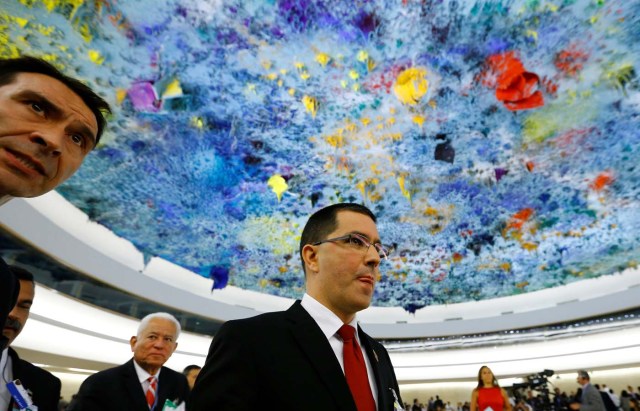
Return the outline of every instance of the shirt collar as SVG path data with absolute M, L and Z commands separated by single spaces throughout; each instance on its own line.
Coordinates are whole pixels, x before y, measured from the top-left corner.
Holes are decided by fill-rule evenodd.
M 152 376 L 151 374 L 150 374 L 139 365 L 137 363 L 134 358 L 133 362 L 134 366 L 139 382 L 142 383 L 148 380 L 148 378 Z M 157 381 L 159 381 L 159 375 L 161 371 L 161 367 L 155 376 Z
M 306 311 L 307 311 L 316 322 L 326 337 L 328 339 L 335 335 L 343 324 L 342 320 L 330 310 L 308 294 L 304 293 L 301 304 Z M 358 322 L 355 315 L 353 319 L 349 324 L 357 330 L 358 328 Z

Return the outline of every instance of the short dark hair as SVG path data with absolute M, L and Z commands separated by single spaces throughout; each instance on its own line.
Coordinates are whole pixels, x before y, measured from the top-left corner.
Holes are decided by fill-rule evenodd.
M 203 367 L 193 364 L 191 365 L 187 365 L 189 366 L 185 367 L 182 373 L 186 376 L 193 370 L 199 370 Z
M 578 374 L 580 377 L 585 379 L 590 380 L 590 377 L 587 371 L 583 370 L 579 370 L 578 373 Z
M 67 76 L 51 64 L 39 58 L 28 56 L 22 56 L 22 57 L 10 59 L 0 59 L 0 87 L 12 83 L 15 79 L 16 75 L 20 73 L 35 73 L 45 75 L 53 78 L 61 82 L 81 98 L 95 116 L 98 127 L 96 138 L 96 146 L 106 126 L 105 114 L 111 114 L 111 109 L 108 103 L 85 84 L 74 78 Z
M 372 211 L 360 204 L 354 203 L 337 203 L 318 210 L 308 220 L 303 230 L 300 241 L 299 252 L 302 263 L 303 271 L 306 277 L 306 268 L 304 260 L 302 257 L 302 250 L 305 245 L 315 243 L 326 239 L 327 235 L 335 230 L 337 226 L 337 214 L 342 211 L 349 211 L 359 213 L 369 217 L 376 223 L 376 218 Z
M 34 277 L 32 273 L 23 268 L 13 265 L 9 265 L 9 269 L 15 277 L 19 280 L 34 282 Z

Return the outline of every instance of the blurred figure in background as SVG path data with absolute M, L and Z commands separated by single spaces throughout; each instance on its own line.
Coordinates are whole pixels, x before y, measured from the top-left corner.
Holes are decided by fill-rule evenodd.
M 505 390 L 500 387 L 492 371 L 486 366 L 482 366 L 478 373 L 478 386 L 473 390 L 470 405 L 470 411 L 512 411 L 511 403 Z
M 201 369 L 201 367 L 197 365 L 193 364 L 188 366 L 183 370 L 183 375 L 185 375 L 187 379 L 189 386 L 189 390 L 193 389 L 196 379 Z
M 589 375 L 585 370 L 580 370 L 576 380 L 581 386 L 580 402 L 574 402 L 568 405 L 573 410 L 590 411 L 605 411 L 603 400 L 598 389 L 591 385 Z

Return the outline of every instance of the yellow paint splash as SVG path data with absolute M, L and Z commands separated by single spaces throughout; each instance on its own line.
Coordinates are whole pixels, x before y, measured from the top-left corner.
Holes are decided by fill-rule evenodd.
M 276 195 L 279 201 L 281 201 L 282 194 L 289 188 L 284 178 L 280 174 L 275 174 L 269 178 L 267 183 L 268 185 Z
M 419 126 L 422 127 L 425 121 L 425 117 L 418 115 L 414 116 L 413 115 L 412 121 Z
M 162 98 L 165 99 L 179 97 L 183 96 L 183 91 L 181 87 L 180 83 L 178 79 L 174 79 L 173 81 L 169 83 L 162 94 Z
M 367 51 L 366 50 L 362 50 L 357 53 L 357 60 L 361 62 L 365 62 L 369 59 L 369 55 Z
M 400 189 L 404 197 L 408 199 L 407 200 L 411 201 L 411 194 L 405 187 L 405 176 L 399 176 L 397 179 Z
M 193 116 L 195 117 L 192 117 L 191 122 L 192 126 L 193 126 L 201 130 L 204 128 L 204 122 L 202 118 L 197 116 Z
M 426 78 L 427 70 L 419 67 L 413 67 L 403 71 L 399 74 L 393 87 L 396 97 L 404 104 L 416 105 L 427 92 L 429 83 Z
M 93 37 L 93 36 L 90 29 L 88 24 L 86 23 L 81 25 L 78 29 L 79 33 L 83 39 L 86 43 L 90 43 L 92 41 Z
M 302 102 L 306 110 L 315 118 L 317 112 L 318 106 L 318 102 L 316 98 L 307 95 L 303 95 Z
M 116 88 L 116 101 L 118 105 L 122 104 L 127 94 L 127 90 L 122 88 L 118 88 L 117 90 Z
M 315 59 L 322 67 L 326 67 L 326 65 L 330 62 L 331 58 L 328 54 L 324 53 L 317 53 Z
M 88 53 L 89 58 L 94 64 L 98 65 L 102 65 L 105 59 L 98 50 L 89 50 Z
M 352 80 L 356 80 L 360 77 L 359 73 L 355 70 L 350 70 L 349 72 L 349 76 Z

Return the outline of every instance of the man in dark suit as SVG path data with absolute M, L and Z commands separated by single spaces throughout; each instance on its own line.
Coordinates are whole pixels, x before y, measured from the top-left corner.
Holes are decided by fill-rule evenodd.
M 357 204 L 343 203 L 326 207 L 311 216 L 302 233 L 300 244 L 300 252 L 306 283 L 306 294 L 286 311 L 264 314 L 251 318 L 226 322 L 220 329 L 213 341 L 205 364 L 198 377 L 187 406 L 190 411 L 242 411 L 255 409 L 257 404 L 280 410 L 333 411 L 389 411 L 402 409 L 395 373 L 386 349 L 362 330 L 357 323 L 355 314 L 369 306 L 379 274 L 379 266 L 389 250 L 380 243 L 375 217 L 369 209 Z M 355 339 L 348 334 L 357 331 Z
M 142 319 L 136 336 L 131 337 L 130 343 L 134 358 L 122 365 L 96 373 L 85 380 L 67 410 L 80 411 L 161 411 L 168 405 L 182 406 L 188 395 L 189 389 L 186 377 L 182 374 L 163 366 L 177 348 L 177 341 L 180 331 L 180 325 L 174 317 L 166 313 L 153 313 Z
M 65 75 L 44 60 L 30 57 L 21 57 L 12 59 L 0 59 L 0 206 L 15 197 L 33 197 L 41 195 L 53 189 L 73 174 L 79 167 L 85 157 L 97 144 L 106 124 L 103 113 L 110 112 L 109 105 L 86 85 Z M 4 323 L 16 300 L 19 286 L 4 261 L 0 259 L 0 325 Z M 5 337 L 0 336 L 0 351 L 5 348 L 7 341 Z
M 12 410 L 15 402 L 4 384 L 19 379 L 23 387 L 31 393 L 33 404 L 37 406 L 39 411 L 57 411 L 58 402 L 60 397 L 61 383 L 59 379 L 48 372 L 20 358 L 15 350 L 9 347 L 2 351 L 0 362 L 0 368 L 3 379 L 0 385 L 0 411 Z M 35 286 L 33 276 L 30 272 L 15 266 L 8 266 L 12 273 L 20 282 L 20 290 L 16 305 L 8 315 L 2 334 L 7 338 L 10 345 L 20 333 L 26 324 L 35 293 Z

